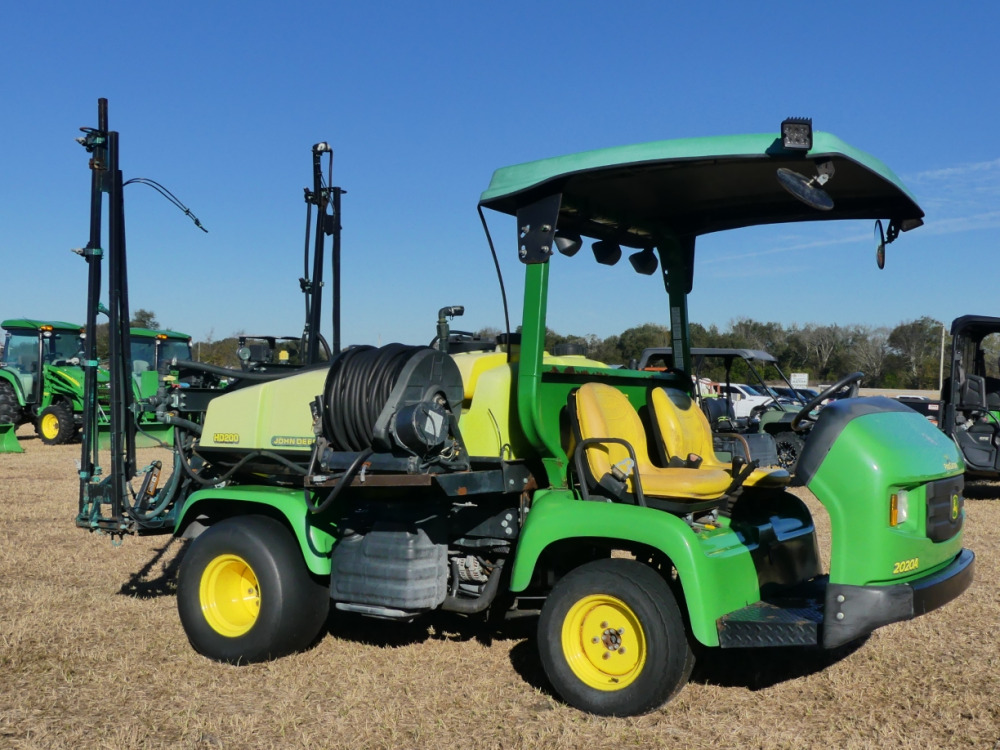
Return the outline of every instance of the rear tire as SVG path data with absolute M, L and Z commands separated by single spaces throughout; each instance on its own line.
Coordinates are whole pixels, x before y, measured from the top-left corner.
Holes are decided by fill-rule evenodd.
M 538 628 L 539 651 L 543 667 L 556 692 L 568 703 L 582 710 L 599 715 L 628 716 L 649 712 L 672 698 L 688 680 L 694 663 L 681 612 L 669 587 L 660 575 L 646 565 L 632 560 L 614 558 L 591 562 L 574 569 L 556 584 L 543 607 Z
M 36 422 L 36 431 L 43 443 L 47 445 L 57 445 L 69 442 L 76 435 L 76 427 L 71 410 L 64 404 L 55 404 L 46 408 L 40 413 Z
M 23 421 L 23 411 L 13 387 L 10 383 L 4 381 L 0 381 L 0 424 L 9 424 L 20 425 Z
M 330 601 L 328 587 L 310 574 L 295 538 L 283 524 L 267 516 L 241 516 L 220 521 L 195 539 L 184 558 L 179 572 L 177 597 L 180 619 L 191 644 L 200 653 L 214 660 L 237 664 L 269 660 L 304 649 L 314 642 L 326 620 Z

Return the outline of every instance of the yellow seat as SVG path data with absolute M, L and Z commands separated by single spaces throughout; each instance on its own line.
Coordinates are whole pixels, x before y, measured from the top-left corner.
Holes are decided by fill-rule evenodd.
M 699 503 L 718 500 L 724 496 L 732 481 L 731 476 L 721 469 L 664 468 L 653 465 L 649 458 L 646 435 L 640 418 L 626 396 L 615 388 L 602 383 L 586 383 L 575 392 L 575 414 L 580 440 L 616 438 L 626 441 L 633 449 L 635 456 L 635 470 L 627 473 L 626 483 L 629 494 L 636 496 L 635 483 L 637 477 L 643 495 L 652 498 L 660 498 L 689 503 Z M 611 473 L 614 466 L 626 466 L 630 457 L 627 448 L 619 443 L 594 443 L 584 446 L 586 462 L 593 478 L 598 481 L 607 474 Z
M 719 460 L 714 451 L 712 430 L 707 418 L 691 397 L 680 390 L 669 388 L 655 388 L 651 398 L 652 420 L 658 430 L 667 462 L 684 463 L 692 453 L 702 459 L 699 470 L 723 470 L 732 475 L 732 464 Z M 757 468 L 743 481 L 743 486 L 754 487 L 781 487 L 789 484 L 790 476 L 786 469 L 776 468 Z

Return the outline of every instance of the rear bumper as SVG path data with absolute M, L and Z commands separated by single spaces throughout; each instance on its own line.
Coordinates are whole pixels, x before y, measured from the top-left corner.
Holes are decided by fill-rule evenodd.
M 833 648 L 849 642 L 886 624 L 914 618 L 942 606 L 958 596 L 968 588 L 974 578 L 975 556 L 971 550 L 963 549 L 948 566 L 934 574 L 912 582 L 885 586 L 858 586 L 829 583 L 826 591 L 822 643 L 823 648 Z

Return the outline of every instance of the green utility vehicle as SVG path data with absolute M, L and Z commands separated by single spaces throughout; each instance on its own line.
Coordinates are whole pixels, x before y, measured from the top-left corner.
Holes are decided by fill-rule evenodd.
M 6 334 L 0 364 L 0 424 L 20 425 L 31 421 L 43 443 L 51 445 L 69 442 L 80 429 L 83 400 L 83 372 L 80 362 L 84 327 L 66 322 L 25 319 L 8 319 L 0 324 Z
M 966 474 L 972 477 L 995 479 L 1000 478 L 1000 348 L 1000 318 L 975 315 L 966 315 L 955 319 L 951 326 L 952 343 L 949 375 L 944 381 L 939 400 L 902 396 L 899 400 L 934 422 L 960 449 L 964 458 Z
M 785 138 L 769 134 L 667 141 L 594 151 L 499 169 L 481 198 L 479 207 L 514 216 L 525 283 L 520 338 L 506 333 L 499 350 L 447 352 L 450 336 L 437 336 L 438 347 L 395 345 L 334 350 L 331 362 L 278 379 L 254 372 L 218 391 L 209 371 L 178 363 L 188 388 L 166 389 L 142 407 L 175 427 L 174 469 L 168 478 L 158 463 L 137 472 L 122 411 L 112 412 L 122 450 L 110 473 L 98 473 L 85 447 L 77 525 L 114 534 L 163 532 L 193 539 L 181 565 L 176 592 L 180 617 L 192 647 L 210 658 L 237 664 L 270 659 L 306 648 L 320 636 L 330 609 L 407 622 L 437 609 L 477 616 L 537 611 L 541 662 L 555 692 L 573 706 L 598 714 L 627 715 L 653 710 L 682 689 L 698 649 L 806 645 L 829 649 L 859 639 L 882 625 L 923 615 L 957 597 L 973 580 L 974 556 L 962 546 L 963 461 L 954 444 L 917 413 L 887 398 L 839 400 L 821 411 L 799 460 L 798 475 L 829 511 L 832 539 L 829 573 L 821 567 L 814 521 L 803 502 L 786 490 L 788 472 L 715 457 L 708 422 L 693 401 L 687 310 L 697 237 L 708 233 L 776 222 L 886 218 L 903 231 L 921 225 L 922 210 L 883 163 L 833 137 L 790 120 Z M 590 238 L 597 261 L 611 264 L 630 246 L 632 267 L 665 283 L 675 369 L 661 373 L 608 368 L 578 357 L 549 357 L 543 352 L 550 277 L 586 260 L 582 238 Z M 125 283 L 117 140 L 105 120 L 84 139 L 97 170 L 93 195 L 109 194 L 111 283 Z M 586 302 L 616 304 L 613 286 Z M 456 292 L 443 275 L 436 281 L 444 293 Z M 111 319 L 129 320 L 121 304 Z M 91 271 L 101 255 L 89 252 Z

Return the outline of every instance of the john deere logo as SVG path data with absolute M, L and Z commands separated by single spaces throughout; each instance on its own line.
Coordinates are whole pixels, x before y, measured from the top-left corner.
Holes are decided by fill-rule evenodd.
M 958 518 L 960 510 L 960 499 L 958 493 L 952 495 L 951 512 L 951 520 L 954 521 Z
M 270 445 L 278 447 L 299 447 L 304 448 L 311 447 L 315 441 L 315 436 L 304 437 L 298 436 L 272 436 Z

